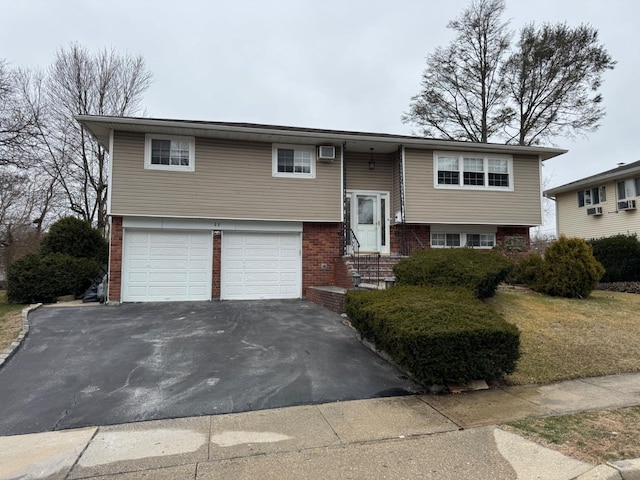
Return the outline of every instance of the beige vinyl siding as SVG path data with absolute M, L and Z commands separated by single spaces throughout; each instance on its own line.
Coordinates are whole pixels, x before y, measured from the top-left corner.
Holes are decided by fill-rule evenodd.
M 268 143 L 252 143 L 196 138 L 195 147 L 195 172 L 148 170 L 144 168 L 144 135 L 116 132 L 114 137 L 113 160 L 113 184 L 111 214 L 116 215 L 133 215 L 216 218 L 315 221 L 341 221 L 341 162 L 316 162 L 316 179 L 274 178 L 272 174 L 272 145 Z
M 605 183 L 607 201 L 594 205 L 578 207 L 578 198 L 577 191 L 559 194 L 556 197 L 556 210 L 558 229 L 558 234 L 570 237 L 578 237 L 586 239 L 599 238 L 619 234 L 640 233 L 640 210 L 617 211 L 617 191 L 615 182 Z M 603 214 L 599 216 L 587 216 L 587 208 L 598 207 L 602 207 Z M 636 198 L 636 202 L 640 205 L 640 198 Z
M 540 164 L 536 156 L 513 156 L 513 170 L 514 191 L 447 189 L 434 187 L 433 151 L 406 149 L 405 162 L 406 222 L 411 223 L 437 223 L 515 225 L 533 226 L 541 224 Z
M 348 190 L 355 190 L 378 191 L 390 192 L 392 189 L 392 170 L 393 164 L 392 162 L 393 154 L 372 154 L 376 165 L 374 170 L 369 169 L 370 153 L 352 152 L 347 151 L 346 158 L 346 186 Z

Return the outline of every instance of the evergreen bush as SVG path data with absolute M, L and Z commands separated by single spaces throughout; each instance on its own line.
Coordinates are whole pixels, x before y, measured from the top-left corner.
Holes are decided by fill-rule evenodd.
M 68 255 L 77 258 L 87 258 L 96 260 L 101 264 L 106 264 L 108 257 L 108 243 L 97 229 L 92 228 L 88 222 L 72 217 L 66 217 L 59 220 L 52 225 L 42 241 L 41 248 L 41 254 L 46 255 L 53 253 L 59 253 Z
M 416 379 L 424 384 L 462 383 L 474 379 L 495 379 L 514 371 L 519 354 L 519 331 L 515 325 L 510 324 L 465 288 L 457 287 L 431 287 L 397 286 L 390 289 L 381 291 L 348 291 L 345 300 L 345 310 L 352 323 L 362 336 L 390 355 L 401 367 L 412 373 Z
M 513 267 L 513 262 L 496 251 L 482 251 L 470 248 L 455 248 L 453 249 L 426 249 L 418 252 L 409 258 L 401 260 L 394 268 L 394 274 L 398 285 L 433 286 L 460 286 L 470 289 L 477 298 L 487 298 L 494 295 L 499 283 L 504 280 Z
M 593 256 L 602 264 L 605 269 L 605 273 L 601 280 L 603 282 L 627 282 L 640 281 L 640 242 L 635 234 L 631 235 L 620 235 L 591 240 L 588 242 L 591 246 L 593 251 Z

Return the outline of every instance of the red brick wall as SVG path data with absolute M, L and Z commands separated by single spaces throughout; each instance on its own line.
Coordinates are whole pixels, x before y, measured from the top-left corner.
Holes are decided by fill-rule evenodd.
M 109 267 L 108 296 L 109 301 L 117 302 L 121 301 L 122 260 L 123 231 L 122 224 L 122 217 L 111 217 L 110 242 Z
M 341 257 L 340 242 L 340 235 L 342 231 L 340 223 L 303 223 L 302 252 L 303 296 L 306 297 L 308 287 L 313 286 L 326 286 L 335 285 L 335 259 Z
M 311 287 L 307 289 L 307 299 L 326 308 L 339 314 L 344 313 L 344 300 L 345 296 L 344 293 L 326 291 L 315 287 Z
M 407 241 L 407 245 L 410 254 L 414 250 L 420 248 L 416 239 L 416 235 L 425 249 L 430 247 L 430 225 L 418 224 L 406 224 Z M 401 224 L 391 225 L 390 234 L 391 254 L 396 255 L 401 254 L 403 249 L 403 232 L 405 227 Z M 412 231 L 417 235 L 411 233 Z
M 504 226 L 497 228 L 496 238 L 496 242 L 500 243 L 504 242 L 506 238 L 514 236 L 524 237 L 527 250 L 530 245 L 529 227 L 510 227 Z
M 214 231 L 213 234 L 212 275 L 212 299 L 220 299 L 220 292 L 221 266 L 221 242 L 222 240 L 220 231 Z

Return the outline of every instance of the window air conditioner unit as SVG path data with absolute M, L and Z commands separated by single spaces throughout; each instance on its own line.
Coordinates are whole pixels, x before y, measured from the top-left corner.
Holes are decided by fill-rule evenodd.
M 333 161 L 335 158 L 335 147 L 333 146 L 319 146 L 318 149 L 318 160 L 325 161 Z
M 601 216 L 603 212 L 602 209 L 602 207 L 594 207 L 592 208 L 588 208 L 587 211 L 587 215 L 594 216 Z
M 636 209 L 636 200 L 628 200 L 624 201 L 619 201 L 617 205 L 619 211 L 620 210 L 632 210 Z

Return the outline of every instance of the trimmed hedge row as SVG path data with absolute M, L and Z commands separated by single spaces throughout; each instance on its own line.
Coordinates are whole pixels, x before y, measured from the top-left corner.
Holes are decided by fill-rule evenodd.
M 635 234 L 631 235 L 621 235 L 591 240 L 588 242 L 591 246 L 593 250 L 593 256 L 602 264 L 605 269 L 605 273 L 601 281 L 606 283 L 611 282 L 627 282 L 640 280 L 640 242 Z
M 355 328 L 367 339 L 391 356 L 398 365 L 412 373 L 417 380 L 425 384 L 462 383 L 474 379 L 495 379 L 514 371 L 519 354 L 519 331 L 515 325 L 510 324 L 466 289 L 453 287 L 431 287 L 397 286 L 387 290 L 377 291 L 348 291 L 345 300 L 345 310 Z
M 51 303 L 56 301 L 57 297 L 70 294 L 80 296 L 89 286 L 100 270 L 100 263 L 95 260 L 84 258 L 76 258 L 60 253 L 55 253 L 42 256 L 38 254 L 30 254 L 11 264 L 7 270 L 8 283 L 7 294 L 9 299 L 15 303 Z
M 400 261 L 394 268 L 397 285 L 436 286 L 460 286 L 471 290 L 477 298 L 487 298 L 493 296 L 500 282 L 504 280 L 514 266 L 513 262 L 496 251 L 481 251 L 469 248 L 458 248 L 454 249 L 427 249 L 418 252 L 411 257 Z

